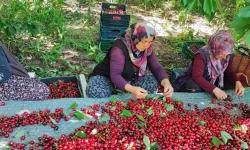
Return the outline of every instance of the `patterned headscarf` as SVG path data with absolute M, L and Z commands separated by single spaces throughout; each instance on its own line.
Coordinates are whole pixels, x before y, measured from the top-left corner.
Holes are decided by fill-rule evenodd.
M 229 55 L 224 59 L 216 59 L 216 56 L 224 54 L 233 54 L 234 42 L 231 36 L 227 31 L 223 30 L 222 30 L 216 33 L 211 36 L 208 42 L 208 45 L 200 49 L 201 50 L 205 51 L 205 57 L 207 58 L 208 62 L 207 61 L 209 75 L 211 78 L 211 83 L 215 84 L 217 77 L 219 77 L 218 84 L 219 87 L 222 88 L 224 87 L 224 72 L 226 69 L 229 63 L 230 55 Z
M 144 22 L 141 22 L 131 25 L 129 29 L 127 29 L 125 34 L 124 37 L 126 38 L 121 38 L 121 39 L 125 44 L 126 45 L 129 52 L 130 58 L 134 65 L 138 67 L 139 67 L 139 76 L 143 76 L 145 74 L 147 65 L 147 56 L 149 56 L 152 54 L 153 50 L 152 45 L 148 46 L 150 47 L 144 50 L 145 51 L 140 51 L 136 49 L 136 45 L 142 40 L 145 38 L 154 37 L 155 39 L 156 33 L 156 32 L 153 26 L 153 24 L 147 21 L 142 21 Z

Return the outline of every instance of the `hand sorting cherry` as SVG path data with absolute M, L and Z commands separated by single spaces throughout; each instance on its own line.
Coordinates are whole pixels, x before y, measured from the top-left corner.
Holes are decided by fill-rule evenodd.
M 53 149 L 66 150 L 80 150 L 84 149 L 89 150 L 128 150 L 126 149 L 136 150 L 152 148 L 164 150 L 180 150 L 178 149 L 187 150 L 191 149 L 214 150 L 218 149 L 225 150 L 246 149 L 250 143 L 250 133 L 249 129 L 250 125 L 249 119 L 250 115 L 248 105 L 243 103 L 237 104 L 233 104 L 233 98 L 229 95 L 227 99 L 223 100 L 211 99 L 211 105 L 207 108 L 202 110 L 197 107 L 199 106 L 188 103 L 184 108 L 184 103 L 180 101 L 176 101 L 169 98 L 160 97 L 160 96 L 147 99 L 143 99 L 135 100 L 131 99 L 126 102 L 117 101 L 115 100 L 108 102 L 102 106 L 95 104 L 86 108 L 80 108 L 78 112 L 92 116 L 97 120 L 88 121 L 85 126 L 81 126 L 71 133 L 67 135 L 62 135 L 57 139 L 51 136 L 43 135 L 37 139 L 33 139 L 29 144 L 9 142 L 11 149 L 27 149 L 32 150 L 40 148 L 47 150 Z M 21 122 L 15 116 L 10 117 L 2 116 L 0 119 L 2 133 L 1 136 L 8 138 L 7 133 L 17 127 L 15 122 Z M 41 119 L 32 118 L 35 120 L 30 121 L 30 119 L 21 117 L 23 120 L 21 124 L 26 122 L 31 126 L 30 122 L 41 121 Z M 237 109 L 242 113 L 239 115 L 230 115 L 229 111 L 233 111 Z M 36 112 L 29 114 L 37 116 Z M 77 111 L 76 106 L 72 111 Z M 100 116 L 95 115 L 101 112 Z M 65 118 L 63 114 L 59 116 Z M 52 117 L 56 119 L 58 117 Z

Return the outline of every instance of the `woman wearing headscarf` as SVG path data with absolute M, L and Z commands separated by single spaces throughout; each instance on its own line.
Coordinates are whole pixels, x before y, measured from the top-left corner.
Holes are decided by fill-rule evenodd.
M 13 100 L 43 100 L 48 98 L 50 92 L 48 86 L 45 84 L 35 79 L 30 78 L 27 71 L 26 71 L 22 65 L 15 57 L 7 48 L 4 44 L 0 42 L 0 101 Z
M 193 89 L 196 91 L 205 91 L 209 93 L 213 94 L 219 99 L 223 99 L 227 98 L 227 94 L 222 90 L 227 88 L 235 87 L 235 94 L 241 97 L 244 93 L 244 88 L 241 83 L 237 78 L 236 73 L 233 68 L 233 54 L 234 42 L 230 34 L 226 30 L 221 30 L 210 37 L 207 45 L 199 49 L 195 56 L 193 62 L 187 70 L 180 76 L 176 80 L 173 84 L 174 90 L 178 92 L 179 91 L 189 91 Z
M 164 69 L 158 61 L 152 46 L 152 42 L 155 40 L 156 32 L 151 22 L 143 21 L 132 25 L 120 38 L 115 40 L 115 41 L 106 55 L 103 61 L 96 66 L 93 71 L 90 75 L 89 80 L 87 87 L 87 93 L 88 97 L 98 98 L 107 97 L 111 96 L 113 88 L 116 88 L 120 90 L 129 92 L 136 98 L 144 98 L 149 93 L 154 93 L 157 89 L 159 82 L 164 88 L 164 94 L 167 98 L 172 96 L 173 89 L 168 79 L 168 75 Z M 147 67 L 151 71 L 153 75 L 146 75 L 146 71 Z

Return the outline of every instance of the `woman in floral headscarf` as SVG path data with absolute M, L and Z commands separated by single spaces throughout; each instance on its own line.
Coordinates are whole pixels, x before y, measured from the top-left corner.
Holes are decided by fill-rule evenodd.
M 239 80 L 237 79 L 235 71 L 233 69 L 233 52 L 234 42 L 231 36 L 227 31 L 222 30 L 210 37 L 209 41 L 207 46 L 200 48 L 196 54 L 192 64 L 184 73 L 184 74 L 177 78 L 173 85 L 175 91 L 190 91 L 192 88 L 196 91 L 205 91 L 209 93 L 213 93 L 218 99 L 225 99 L 228 95 L 221 89 L 229 88 L 235 86 L 235 94 L 241 96 L 244 94 L 244 88 Z
M 116 88 L 123 91 L 127 91 L 131 93 L 136 98 L 144 98 L 149 93 L 154 93 L 157 89 L 158 85 L 157 80 L 164 88 L 164 93 L 167 98 L 172 96 L 173 89 L 168 79 L 168 75 L 158 61 L 152 46 L 152 42 L 154 41 L 156 34 L 155 30 L 152 24 L 148 21 L 144 21 L 133 25 L 123 34 L 121 38 L 115 40 L 114 44 L 112 46 L 102 62 L 98 64 L 90 75 L 89 81 L 87 87 L 87 93 L 88 97 L 93 97 L 97 98 L 103 97 L 107 97 L 111 96 L 113 88 Z M 146 70 L 148 66 L 153 75 L 146 75 Z

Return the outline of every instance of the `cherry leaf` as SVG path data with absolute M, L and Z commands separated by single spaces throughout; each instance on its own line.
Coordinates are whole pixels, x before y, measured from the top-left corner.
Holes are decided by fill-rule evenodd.
M 212 144 L 216 146 L 219 146 L 221 142 L 217 137 L 213 136 L 212 139 Z
M 161 113 L 160 116 L 162 118 L 166 117 L 166 113 Z
M 138 120 L 144 121 L 144 120 L 143 116 L 139 115 L 136 116 L 140 119 Z
M 241 145 L 242 148 L 245 149 L 249 149 L 248 144 L 245 142 L 244 141 Z
M 53 119 L 50 115 L 49 117 L 50 119 L 53 124 L 57 124 L 58 123 L 54 120 L 56 119 Z
M 18 132 L 15 136 L 15 138 L 19 138 L 25 135 L 25 132 L 23 131 Z
M 82 138 L 86 138 L 87 136 L 87 134 L 83 131 L 78 131 L 75 135 L 78 137 Z
M 165 104 L 165 109 L 166 107 L 167 111 L 171 111 L 174 110 L 174 106 L 171 104 Z
M 226 144 L 228 140 L 228 139 L 232 139 L 232 136 L 228 133 L 224 131 L 219 132 L 221 133 L 222 141 Z
M 114 105 L 116 102 L 116 97 L 112 96 L 110 100 L 110 103 L 111 101 Z
M 154 150 L 158 148 L 158 143 L 157 142 L 153 142 L 150 147 L 150 150 Z
M 75 101 L 71 106 L 70 105 L 68 109 L 72 109 L 77 107 L 78 105 L 77 101 L 76 103 Z
M 75 115 L 78 120 L 82 120 L 84 118 L 84 114 L 82 112 L 78 111 L 74 112 L 74 117 Z
M 112 111 L 115 111 L 116 109 L 115 105 L 114 107 L 111 108 Z
M 143 140 L 143 144 L 144 142 L 145 146 L 150 148 L 150 141 L 148 136 L 144 135 Z
M 206 122 L 205 121 L 201 121 L 198 123 L 202 126 L 205 126 Z
M 102 121 L 108 122 L 110 120 L 110 116 L 106 114 L 105 115 L 101 117 Z
M 147 111 L 148 116 L 149 115 L 153 114 L 153 112 L 152 107 L 153 109 L 152 105 Z
M 90 134 L 94 135 L 98 133 L 98 131 L 95 127 L 91 132 Z
M 129 117 L 132 116 L 132 112 L 128 110 L 122 110 L 121 116 L 125 117 Z

